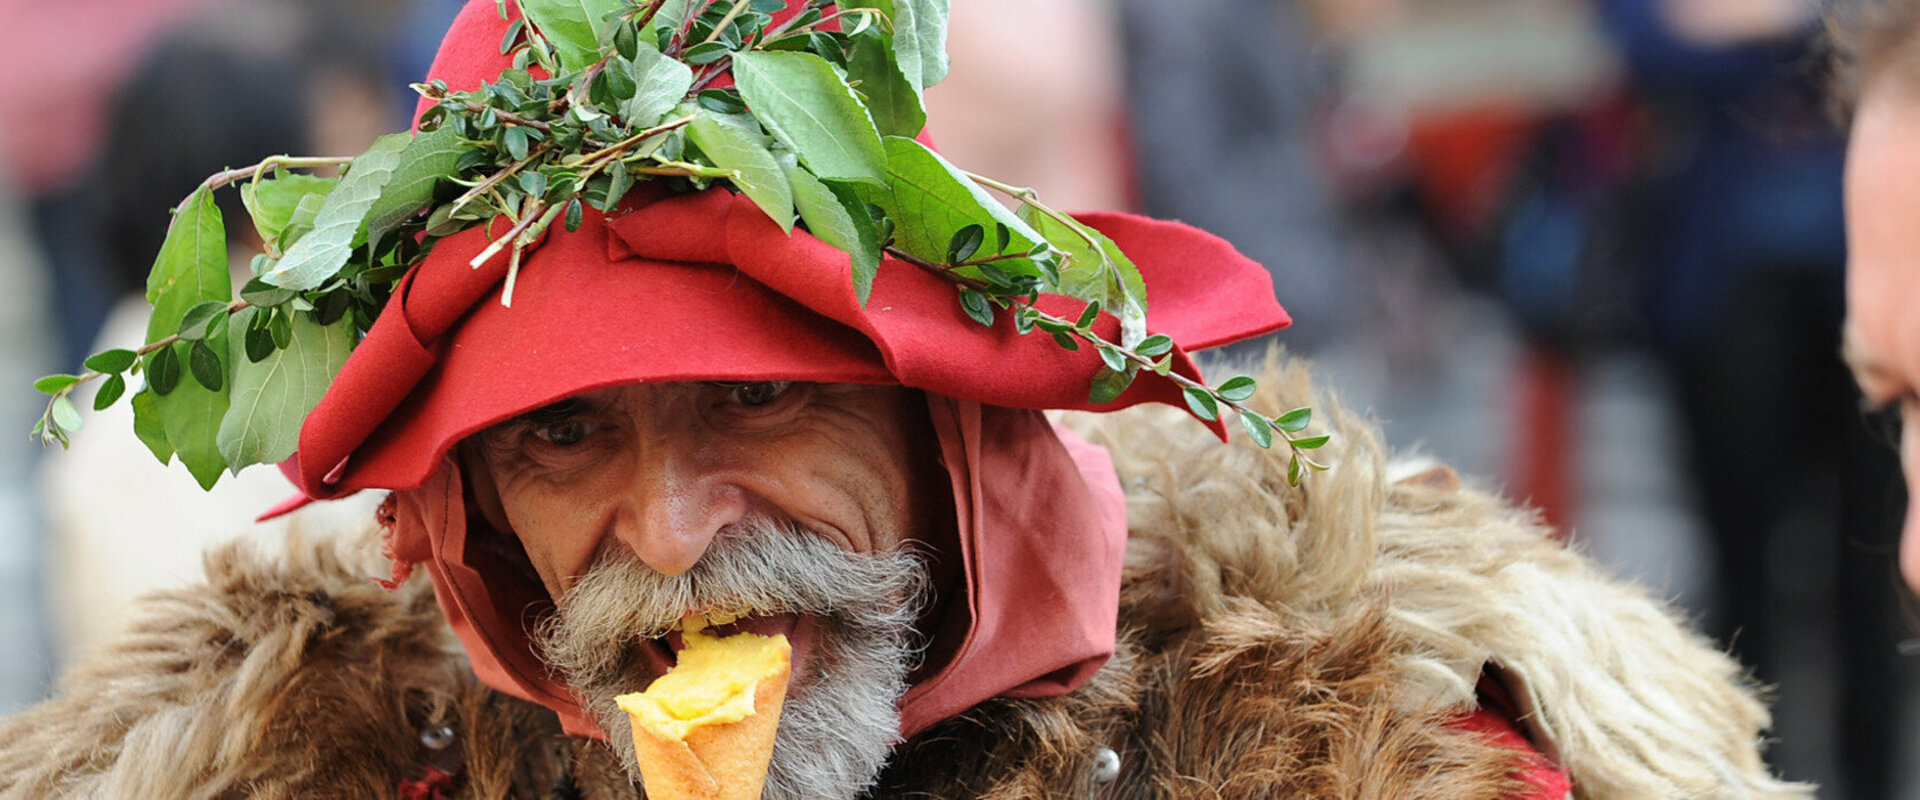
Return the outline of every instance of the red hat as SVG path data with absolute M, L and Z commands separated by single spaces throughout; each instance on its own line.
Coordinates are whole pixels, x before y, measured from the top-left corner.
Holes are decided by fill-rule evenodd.
M 509 309 L 500 303 L 505 256 L 474 269 L 468 263 L 489 241 L 481 227 L 444 239 L 404 280 L 301 430 L 297 478 L 308 497 L 336 497 L 367 487 L 398 490 L 390 547 L 398 573 L 424 563 L 479 676 L 498 689 L 553 707 L 574 733 L 599 733 L 531 651 L 521 624 L 549 601 L 542 590 L 472 542 L 458 472 L 446 455 L 464 437 L 508 418 L 590 389 L 641 382 L 768 379 L 895 384 L 925 390 L 956 502 L 969 592 L 952 606 L 966 641 L 953 659 L 910 693 L 904 707 L 906 735 L 989 697 L 1060 694 L 1083 682 L 1112 653 L 1124 520 L 1119 488 L 1104 455 L 1078 442 L 1064 442 L 1037 409 L 1112 410 L 1148 401 L 1182 404 L 1180 386 L 1148 371 L 1115 403 L 1094 407 L 1088 389 L 1103 363 L 1089 347 L 1069 353 L 1045 336 L 1019 335 L 1004 315 L 989 329 L 965 315 L 949 282 L 903 262 L 883 261 L 866 305 L 854 295 L 848 255 L 800 230 L 787 234 L 746 198 L 715 189 L 682 196 L 637 189 L 614 215 L 589 213 L 576 232 L 552 231 L 523 259 Z M 1148 328 L 1192 350 L 1275 331 L 1290 321 L 1273 297 L 1269 274 L 1222 240 L 1188 226 L 1122 214 L 1076 215 L 1108 236 L 1137 264 L 1149 292 Z M 473 89 L 510 66 L 497 47 L 506 27 L 493 0 L 472 0 L 454 23 L 429 74 L 457 91 Z M 1042 295 L 1039 308 L 1072 319 L 1084 304 L 1071 298 Z M 1174 350 L 1175 371 L 1199 378 L 1184 349 Z M 1103 314 L 1099 332 L 1114 339 L 1118 322 Z

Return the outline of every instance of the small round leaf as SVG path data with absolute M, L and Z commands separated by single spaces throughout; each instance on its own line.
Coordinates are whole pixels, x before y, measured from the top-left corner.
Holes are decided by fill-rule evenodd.
M 1202 389 L 1187 387 L 1183 393 L 1184 397 L 1191 411 L 1200 419 L 1207 421 L 1213 421 L 1218 419 L 1218 405 L 1212 394 Z
M 137 360 L 137 356 L 132 350 L 124 349 L 113 349 L 96 354 L 90 357 L 85 361 L 85 365 L 88 369 L 103 373 L 117 373 L 124 372 L 133 366 Z
M 1238 402 L 1244 401 L 1252 397 L 1257 389 L 1257 383 L 1253 378 L 1246 376 L 1237 376 L 1225 382 L 1218 387 L 1218 391 L 1221 397 L 1231 401 Z
M 150 387 L 155 395 L 163 396 L 171 393 L 178 383 L 181 373 L 178 355 L 172 346 L 161 348 L 153 353 L 147 368 L 147 379 Z
M 33 385 L 37 391 L 51 395 L 56 394 L 78 383 L 80 379 L 75 375 L 58 374 L 43 377 L 35 381 Z
M 1260 447 L 1265 448 L 1271 447 L 1273 440 L 1273 430 L 1269 421 L 1263 416 L 1253 413 L 1242 413 L 1239 418 L 1243 427 Z
M 123 375 L 115 374 L 106 379 L 94 399 L 93 406 L 96 411 L 105 409 L 110 406 L 124 394 L 126 387 L 126 381 Z
M 205 341 L 197 341 L 192 346 L 189 356 L 189 368 L 194 379 L 208 390 L 217 392 L 224 386 L 225 372 L 218 355 Z
M 83 426 L 83 421 L 77 409 L 68 397 L 58 397 L 51 403 L 51 416 L 56 425 L 64 431 L 70 432 L 79 430 Z

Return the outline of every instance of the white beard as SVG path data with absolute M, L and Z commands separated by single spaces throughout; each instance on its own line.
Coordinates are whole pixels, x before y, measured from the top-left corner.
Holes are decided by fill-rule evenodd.
M 784 706 L 763 795 L 763 799 L 854 798 L 873 784 L 899 734 L 898 702 L 908 688 L 906 678 L 919 657 L 913 625 L 928 582 L 925 564 L 908 552 L 851 554 L 791 523 L 757 517 L 727 528 L 692 569 L 680 576 L 665 576 L 647 567 L 623 547 L 607 547 L 534 638 L 541 654 L 562 673 L 610 739 L 631 775 L 640 780 L 628 716 L 614 705 L 614 696 L 643 689 L 650 678 L 636 675 L 634 649 L 613 644 L 661 636 L 687 613 L 715 608 L 740 615 L 794 613 L 818 618 L 804 675 L 795 675 Z

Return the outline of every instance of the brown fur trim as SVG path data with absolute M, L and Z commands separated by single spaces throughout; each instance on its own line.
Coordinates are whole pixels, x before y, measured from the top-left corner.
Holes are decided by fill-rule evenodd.
M 286 560 L 277 562 L 232 544 L 212 550 L 207 559 L 208 585 L 150 596 L 130 631 L 66 677 L 59 696 L 0 724 L 0 794 L 9 797 L 217 797 L 229 793 L 253 797 L 384 796 L 428 759 L 418 731 L 446 722 L 460 689 L 472 681 L 457 658 L 429 591 L 417 584 L 393 596 L 349 570 L 340 550 L 291 544 Z
M 1518 755 L 1449 725 L 1443 713 L 1398 713 L 1393 704 L 1392 638 L 1378 612 L 1362 612 L 1332 629 L 1303 628 L 1257 604 L 1236 602 L 1235 611 L 1193 630 L 1166 651 L 1144 656 L 1128 646 L 1086 686 L 1065 698 L 991 701 L 918 737 L 897 752 L 877 797 L 1004 798 L 1108 797 L 1115 798 L 1432 798 L 1436 800 L 1513 797 L 1525 787 L 1517 779 Z M 1114 748 L 1122 758 L 1122 778 L 1106 787 L 1093 782 L 1095 752 L 1102 747 Z
M 1192 421 L 1173 409 L 1142 407 L 1107 415 L 1067 414 L 1068 423 L 1112 451 L 1127 492 L 1132 537 L 1165 542 L 1161 551 L 1131 549 L 1130 560 L 1179 552 L 1191 565 L 1185 576 L 1162 572 L 1151 580 L 1181 589 L 1184 606 L 1163 604 L 1148 617 L 1218 619 L 1237 597 L 1326 626 L 1375 598 L 1386 598 L 1386 625 L 1400 643 L 1394 661 L 1401 708 L 1471 708 L 1483 666 L 1496 663 L 1512 680 L 1522 706 L 1538 710 L 1530 726 L 1546 733 L 1582 798 L 1807 797 L 1812 787 L 1779 781 L 1769 774 L 1758 748 L 1770 719 L 1756 689 L 1736 664 L 1641 588 L 1612 579 L 1549 537 L 1534 515 L 1489 493 L 1438 481 L 1394 482 L 1395 473 L 1416 477 L 1421 468 L 1389 464 L 1375 427 L 1312 389 L 1307 367 L 1269 357 L 1253 406 L 1270 416 L 1303 405 L 1315 408 L 1315 433 L 1334 433 L 1332 443 L 1316 454 L 1334 469 L 1312 474 L 1298 488 L 1286 485 L 1287 450 L 1260 450 L 1241 436 L 1228 448 L 1206 439 Z

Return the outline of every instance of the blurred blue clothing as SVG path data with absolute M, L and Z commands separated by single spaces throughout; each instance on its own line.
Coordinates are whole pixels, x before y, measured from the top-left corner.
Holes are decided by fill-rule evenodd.
M 1647 272 L 1644 287 L 1650 325 L 1658 343 L 1683 347 L 1710 325 L 1743 280 L 1763 272 L 1812 271 L 1839 283 L 1845 260 L 1841 191 L 1844 140 L 1826 113 L 1810 47 L 1813 26 L 1785 39 L 1726 47 L 1706 47 L 1680 40 L 1665 27 L 1655 0 L 1601 0 L 1602 19 L 1624 54 L 1637 94 L 1652 107 L 1659 132 L 1642 215 L 1644 238 L 1636 245 Z

